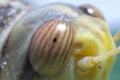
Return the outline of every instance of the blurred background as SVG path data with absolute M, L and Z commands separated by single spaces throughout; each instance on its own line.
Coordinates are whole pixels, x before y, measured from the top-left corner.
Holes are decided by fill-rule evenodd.
M 113 35 L 118 31 L 120 31 L 120 8 L 119 10 L 120 6 L 120 0 L 22 0 L 25 1 L 30 2 L 32 4 L 36 4 L 34 5 L 39 6 L 50 3 L 60 2 L 74 4 L 72 5 L 78 6 L 82 4 L 87 4 L 85 3 L 91 4 L 95 6 L 100 9 L 102 13 L 103 13 L 105 18 L 107 22 L 109 27 L 112 34 Z M 120 53 L 118 56 L 117 54 L 117 58 L 114 66 L 110 76 L 110 80 L 119 80 L 120 78 Z M 118 41 L 117 46 L 120 45 L 120 39 L 119 42 Z
M 95 6 L 101 10 L 101 13 L 102 11 L 107 21 L 110 28 L 111 29 L 115 31 L 120 29 L 120 8 L 119 10 L 120 6 L 120 0 L 103 0 L 105 1 L 97 0 L 21 0 L 24 1 L 31 2 L 31 3 L 36 5 L 37 6 L 38 6 L 50 3 L 60 2 L 74 4 L 72 5 L 78 6 L 82 4 L 87 4 L 85 3 L 91 4 Z

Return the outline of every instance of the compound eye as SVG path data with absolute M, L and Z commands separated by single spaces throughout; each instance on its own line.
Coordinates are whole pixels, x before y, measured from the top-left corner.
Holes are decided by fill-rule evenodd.
M 89 4 L 83 4 L 85 5 L 81 5 L 79 8 L 81 11 L 82 9 L 82 12 L 88 15 L 99 18 L 103 20 L 105 20 L 103 15 L 101 11 L 94 6 L 93 6 Z
M 38 29 L 34 35 L 32 40 L 31 43 L 29 50 L 29 59 L 32 66 L 35 71 L 39 74 L 43 76 L 54 76 L 58 74 L 60 74 L 58 73 L 62 71 L 60 70 L 64 70 L 64 68 L 69 57 L 69 52 L 72 41 L 73 33 L 72 24 L 70 22 L 66 22 L 57 20 L 54 20 L 46 23 Z

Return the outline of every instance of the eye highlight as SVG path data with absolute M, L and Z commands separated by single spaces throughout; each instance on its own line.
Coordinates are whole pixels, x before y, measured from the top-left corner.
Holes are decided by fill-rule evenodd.
M 81 11 L 82 9 L 82 12 L 88 15 L 99 18 L 103 20 L 105 20 L 103 15 L 101 11 L 94 6 L 93 6 L 89 4 L 83 4 L 85 5 L 81 5 L 79 8 Z

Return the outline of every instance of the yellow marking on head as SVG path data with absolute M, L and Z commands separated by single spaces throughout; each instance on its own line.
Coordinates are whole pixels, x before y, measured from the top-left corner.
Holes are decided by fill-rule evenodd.
M 79 24 L 80 23 L 84 25 L 90 30 L 92 30 L 90 31 L 94 33 L 91 35 L 96 35 L 96 37 L 100 39 L 100 41 L 101 39 L 106 48 L 106 52 L 107 51 L 115 47 L 114 41 L 113 40 L 108 29 L 107 25 L 104 21 L 99 19 L 100 20 L 98 20 L 95 18 L 90 17 L 88 16 L 84 16 L 84 15 L 77 18 Z M 97 20 L 97 24 L 96 21 L 93 19 L 96 19 Z

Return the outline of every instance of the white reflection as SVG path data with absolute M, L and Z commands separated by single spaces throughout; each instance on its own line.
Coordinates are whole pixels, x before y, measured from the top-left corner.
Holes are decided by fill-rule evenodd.
M 1 69 L 3 69 L 7 64 L 6 60 L 5 62 L 4 60 L 0 65 Z
M 57 28 L 57 30 L 61 31 L 65 31 L 66 29 L 66 25 L 64 24 L 58 24 L 56 28 Z
M 88 13 L 93 14 L 94 12 L 94 10 L 90 8 L 88 9 Z

